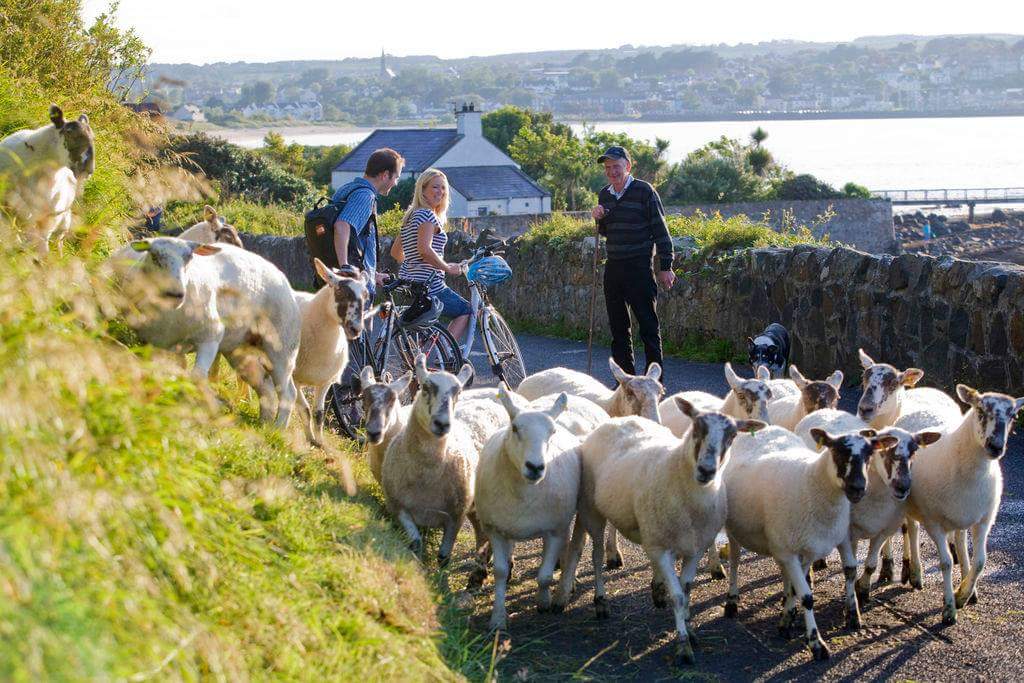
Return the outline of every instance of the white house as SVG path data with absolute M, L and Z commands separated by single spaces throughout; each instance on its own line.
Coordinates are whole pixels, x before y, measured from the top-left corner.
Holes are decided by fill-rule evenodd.
M 402 178 L 414 178 L 427 168 L 440 168 L 448 177 L 451 188 L 450 217 L 462 217 L 495 214 L 513 215 L 551 213 L 551 194 L 526 175 L 511 158 L 482 136 L 482 112 L 471 104 L 456 112 L 457 128 L 423 129 L 377 129 L 338 163 L 332 172 L 332 188 L 336 189 L 363 174 L 367 159 L 374 150 L 386 147 L 397 150 L 406 160 Z

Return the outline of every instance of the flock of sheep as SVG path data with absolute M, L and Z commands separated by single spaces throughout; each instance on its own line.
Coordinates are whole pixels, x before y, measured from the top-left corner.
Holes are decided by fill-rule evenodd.
M 462 390 L 473 373 L 468 364 L 457 374 L 429 371 L 421 355 L 412 374 L 379 383 L 369 368 L 360 377 L 370 470 L 382 487 L 389 511 L 408 534 L 414 551 L 422 552 L 421 528 L 443 528 L 438 561 L 445 564 L 466 518 L 474 529 L 478 563 L 469 587 L 480 587 L 491 563 L 495 581 L 491 628 L 507 628 L 505 600 L 514 542 L 542 538 L 544 549 L 539 576 L 538 609 L 560 612 L 570 600 L 586 535 L 592 538 L 596 617 L 609 617 L 604 570 L 622 566 L 618 534 L 643 547 L 651 563 L 653 604 L 672 607 L 683 662 L 693 662 L 694 633 L 688 622 L 690 590 L 702 555 L 715 575 L 724 576 L 714 539 L 723 528 L 728 537 L 729 584 L 724 613 L 734 617 L 738 610 L 737 572 L 742 548 L 773 558 L 780 568 L 785 601 L 779 627 L 788 631 L 802 609 L 805 639 L 816 660 L 830 655 L 815 622 L 810 566 L 838 548 L 843 567 L 848 626 L 860 627 L 859 603 L 867 600 L 881 553 L 880 581 L 893 580 L 892 535 L 904 529 L 902 581 L 922 587 L 917 526 L 922 525 L 937 547 L 944 589 L 943 622 L 955 623 L 958 609 L 976 599 L 978 578 L 985 565 L 987 539 L 998 510 L 1002 488 L 1000 463 L 1013 421 L 1024 399 L 957 386 L 957 397 L 968 410 L 938 389 L 914 388 L 924 373 L 877 362 L 860 350 L 864 389 L 856 415 L 836 410 L 843 374 L 837 371 L 823 381 L 807 380 L 794 365 L 788 379 L 772 378 L 763 366 L 744 380 L 726 363 L 727 396 L 688 391 L 664 398 L 657 364 L 642 376 L 629 375 L 610 362 L 617 386 L 613 391 L 589 376 L 560 367 L 529 376 L 516 388 Z M 160 237 L 132 242 L 112 256 L 115 277 L 133 305 L 128 320 L 143 340 L 164 348 L 196 352 L 194 374 L 205 378 L 220 354 L 259 395 L 261 419 L 284 428 L 297 401 L 309 441 L 321 443 L 326 393 L 348 363 L 348 340 L 357 338 L 373 313 L 364 278 L 336 274 L 317 260 L 315 269 L 327 284 L 315 294 L 294 291 L 279 268 L 242 248 L 237 234 L 208 206 L 203 221 L 176 238 Z M 24 219 L 44 252 L 51 233 L 63 233 L 78 181 L 92 172 L 92 133 L 85 118 L 70 123 L 53 107 L 50 126 L 9 135 L 0 144 L 23 164 L 31 155 L 52 155 L 41 196 L 53 205 Z M 869 540 L 863 574 L 857 579 L 857 541 Z M 959 587 L 954 591 L 950 542 L 962 567 Z M 314 388 L 315 412 L 299 389 Z M 398 400 L 410 387 L 416 391 L 410 406 Z M 561 579 L 552 597 L 555 564 L 561 564 Z M 968 553 L 966 530 L 972 531 L 973 553 Z
M 422 551 L 421 527 L 444 528 L 438 561 L 447 563 L 458 531 L 467 517 L 475 532 L 477 567 L 470 576 L 470 589 L 483 583 L 490 551 L 495 581 L 491 629 L 507 628 L 505 601 L 514 542 L 543 538 L 543 558 L 538 575 L 538 609 L 560 612 L 570 600 L 586 535 L 592 539 L 596 617 L 609 617 L 604 570 L 622 566 L 617 534 L 641 546 L 651 562 L 653 604 L 673 608 L 682 662 L 693 662 L 695 637 L 689 622 L 689 597 L 699 561 L 706 553 L 710 571 L 724 577 L 714 542 L 721 529 L 728 536 L 729 582 L 724 614 L 736 617 L 739 597 L 737 577 L 741 548 L 775 559 L 783 581 L 784 605 L 779 628 L 788 633 L 802 611 L 805 641 L 817 660 L 830 655 L 815 623 L 810 569 L 837 548 L 843 565 L 848 628 L 860 628 L 859 603 L 867 600 L 882 552 L 881 582 L 893 580 L 891 536 L 904 529 L 903 582 L 922 588 L 917 526 L 921 525 L 936 544 L 944 585 L 943 622 L 955 624 L 958 609 L 977 599 L 977 580 L 985 564 L 987 538 L 997 513 L 1003 486 L 999 461 L 1023 399 L 957 386 L 957 398 L 969 408 L 964 415 L 953 399 L 937 389 L 913 388 L 924 373 L 877 362 L 861 350 L 863 389 L 856 416 L 836 409 L 843 376 L 838 371 L 823 381 L 811 381 L 791 366 L 789 379 L 772 379 L 761 366 L 753 379 L 741 379 L 726 363 L 727 396 L 688 391 L 664 399 L 657 364 L 642 376 L 630 376 L 610 362 L 618 386 L 613 391 L 587 375 L 561 367 L 528 376 L 514 392 L 506 388 L 461 390 L 472 371 L 467 365 L 458 375 L 428 371 L 421 357 L 415 373 L 382 385 L 366 372 L 362 379 L 371 470 L 383 489 L 389 511 L 408 533 L 414 550 Z M 857 579 L 857 541 L 870 541 L 863 574 Z M 961 569 L 961 583 L 954 592 L 950 543 L 955 546 Z M 417 388 L 412 404 L 404 407 L 397 398 L 415 381 Z M 557 562 L 562 573 L 553 597 L 550 593 Z M 966 531 L 972 532 L 973 552 L 968 552 Z

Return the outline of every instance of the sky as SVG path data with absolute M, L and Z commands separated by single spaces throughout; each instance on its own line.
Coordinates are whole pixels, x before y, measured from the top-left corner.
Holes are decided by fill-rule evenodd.
M 448 58 L 563 49 L 602 49 L 630 45 L 717 44 L 792 39 L 820 42 L 845 41 L 868 35 L 975 33 L 1024 33 L 1024 3 L 1011 0 L 974 0 L 968 5 L 940 0 L 862 0 L 858 2 L 731 0 L 698 3 L 691 0 L 648 0 L 642 3 L 559 0 L 516 0 L 497 3 L 480 0 L 410 1 L 324 0 L 250 0 L 246 2 L 219 0 L 120 0 L 119 23 L 124 28 L 133 27 L 153 50 L 152 61 L 202 64 L 221 61 L 276 61 L 378 56 L 383 48 L 390 56 L 431 55 Z M 84 0 L 87 20 L 105 9 L 110 0 Z

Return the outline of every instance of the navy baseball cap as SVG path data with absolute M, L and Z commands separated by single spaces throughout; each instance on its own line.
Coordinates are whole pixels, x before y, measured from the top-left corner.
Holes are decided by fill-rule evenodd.
M 622 159 L 631 162 L 630 156 L 627 150 L 621 146 L 614 145 L 607 148 L 602 155 L 598 157 L 598 162 L 601 163 L 608 159 Z

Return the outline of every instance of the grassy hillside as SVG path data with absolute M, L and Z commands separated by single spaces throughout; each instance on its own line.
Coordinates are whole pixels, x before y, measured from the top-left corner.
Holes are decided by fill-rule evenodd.
M 464 614 L 449 606 L 444 577 L 422 567 L 405 549 L 405 541 L 385 518 L 364 466 L 349 445 L 335 440 L 325 452 L 305 447 L 296 428 L 284 435 L 256 424 L 254 407 L 225 371 L 219 384 L 192 383 L 178 357 L 136 344 L 115 318 L 117 300 L 101 270 L 103 255 L 125 238 L 125 221 L 156 194 L 162 199 L 188 189 L 184 180 L 154 167 L 149 142 L 161 136 L 97 88 L 81 90 L 0 67 L 0 135 L 45 122 L 48 102 L 57 100 L 71 116 L 87 110 L 97 135 L 97 171 L 79 203 L 80 225 L 60 260 L 53 254 L 41 263 L 19 245 L 19 231 L 9 215 L 0 212 L 0 680 L 157 679 L 482 679 L 489 663 L 490 647 L 466 628 Z M 347 497 L 342 474 L 351 460 L 361 493 Z

